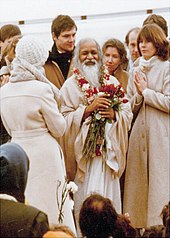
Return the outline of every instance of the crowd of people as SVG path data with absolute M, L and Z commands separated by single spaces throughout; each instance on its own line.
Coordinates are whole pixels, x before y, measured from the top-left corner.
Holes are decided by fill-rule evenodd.
M 168 237 L 170 233 L 169 222 L 170 195 L 169 186 L 169 120 L 170 98 L 170 71 L 168 29 L 166 20 L 161 15 L 151 14 L 144 20 L 143 25 L 130 29 L 125 37 L 125 43 L 115 38 L 107 39 L 101 47 L 96 40 L 91 38 L 83 38 L 75 45 L 76 39 L 77 25 L 69 15 L 59 15 L 53 21 L 51 27 L 51 34 L 54 43 L 50 52 L 39 38 L 29 35 L 23 35 L 18 26 L 10 24 L 2 26 L 0 30 L 1 64 L 0 74 L 1 80 L 1 187 L 0 195 L 1 211 L 1 237 L 84 237 L 88 238 L 129 237 Z M 70 181 L 74 181 L 78 188 L 78 192 L 67 192 L 67 186 Z

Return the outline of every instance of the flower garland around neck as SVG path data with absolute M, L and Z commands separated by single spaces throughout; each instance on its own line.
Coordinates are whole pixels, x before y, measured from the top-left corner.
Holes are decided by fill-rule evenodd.
M 83 76 L 78 68 L 75 68 L 74 71 L 73 71 L 78 84 L 78 85 L 81 89 L 84 94 L 84 97 L 87 105 L 89 105 L 96 95 L 100 92 L 98 87 L 91 87 L 91 86 L 86 78 Z M 108 81 L 110 77 L 110 73 L 109 75 L 107 68 L 103 65 L 100 70 L 101 71 L 101 75 L 99 81 L 102 87 L 108 84 Z
M 85 103 L 87 106 L 90 105 L 97 96 L 108 95 L 111 102 L 111 106 L 115 111 L 119 111 L 121 108 L 121 103 L 125 103 L 129 100 L 125 99 L 124 98 L 125 94 L 123 89 L 121 85 L 119 83 L 116 87 L 114 84 L 109 84 L 109 80 L 110 76 L 106 67 L 106 66 L 103 65 L 100 69 L 100 76 L 99 81 L 101 86 L 99 88 L 95 87 L 91 87 L 91 86 L 88 81 L 83 75 L 82 77 L 80 70 L 76 68 L 74 70 L 75 79 L 77 80 L 77 83 L 81 90 L 84 94 Z M 102 156 L 104 159 L 104 155 L 106 155 L 106 141 L 105 128 L 106 122 L 111 123 L 114 121 L 101 117 L 101 116 L 98 110 L 96 110 L 91 114 L 91 119 L 89 123 L 90 124 L 86 139 L 84 144 L 83 153 L 83 157 L 87 159 L 90 159 L 97 156 Z

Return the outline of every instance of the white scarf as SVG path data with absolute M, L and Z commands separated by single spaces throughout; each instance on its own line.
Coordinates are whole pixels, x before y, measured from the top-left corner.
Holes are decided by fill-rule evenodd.
M 149 60 L 144 59 L 143 55 L 141 58 L 140 56 L 139 62 L 139 66 L 143 73 L 144 72 L 149 71 L 155 61 L 158 57 L 156 56 L 151 57 Z
M 44 68 L 41 66 L 36 66 L 32 65 L 25 60 L 18 57 L 17 57 L 13 60 L 12 64 L 12 68 L 13 68 L 11 72 L 10 82 L 14 83 L 15 82 L 19 82 L 33 80 L 38 80 L 47 83 L 51 86 L 52 92 L 53 90 L 55 100 L 59 103 L 60 101 L 60 93 L 59 89 L 48 80 L 45 76 Z

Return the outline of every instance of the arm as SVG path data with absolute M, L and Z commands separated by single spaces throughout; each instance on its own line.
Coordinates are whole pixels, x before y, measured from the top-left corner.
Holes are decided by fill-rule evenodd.
M 55 138 L 60 137 L 64 134 L 66 127 L 66 122 L 63 116 L 59 111 L 58 106 L 54 98 L 53 92 L 52 91 L 50 87 L 48 87 L 48 88 L 44 93 L 42 98 L 41 107 L 42 114 L 48 129 Z
M 136 73 L 134 82 L 136 86 L 139 95 L 140 95 L 143 97 L 145 104 L 162 111 L 169 113 L 170 109 L 170 85 L 169 74 L 169 70 L 170 69 L 166 68 L 163 76 L 158 80 L 162 81 L 162 90 L 160 91 L 156 91 L 156 88 L 155 90 L 147 87 L 147 80 L 143 77 L 137 73 Z

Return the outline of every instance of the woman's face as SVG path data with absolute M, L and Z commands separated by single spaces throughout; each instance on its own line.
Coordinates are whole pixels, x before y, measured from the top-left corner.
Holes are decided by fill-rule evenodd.
M 119 66 L 121 62 L 119 53 L 117 49 L 118 48 L 112 47 L 109 46 L 109 48 L 108 46 L 103 54 L 103 62 L 108 68 L 110 74 L 114 74 L 113 73 L 118 66 Z
M 148 60 L 153 56 L 156 54 L 156 49 L 152 42 L 150 42 L 145 39 L 141 39 L 140 43 L 139 41 L 139 46 L 141 53 L 144 58 L 144 59 Z

